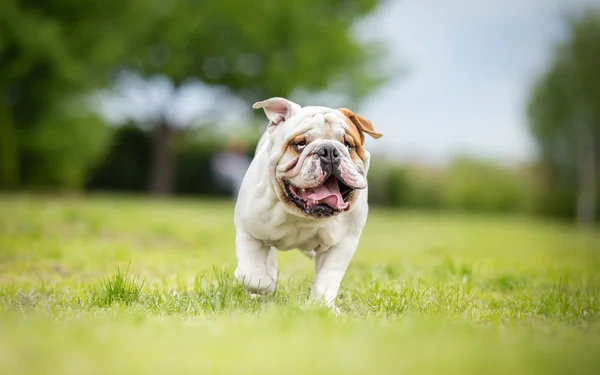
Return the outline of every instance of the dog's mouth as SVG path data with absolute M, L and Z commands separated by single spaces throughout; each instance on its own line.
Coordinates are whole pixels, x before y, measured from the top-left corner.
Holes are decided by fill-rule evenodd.
M 307 189 L 296 187 L 288 181 L 284 181 L 287 195 L 290 200 L 307 215 L 314 216 L 319 218 L 332 216 L 337 213 L 349 210 L 350 206 L 348 202 L 355 190 L 345 184 L 332 174 L 319 186 Z

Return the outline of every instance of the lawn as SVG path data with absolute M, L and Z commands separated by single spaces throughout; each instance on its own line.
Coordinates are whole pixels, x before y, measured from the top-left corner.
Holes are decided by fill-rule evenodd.
M 174 199 L 158 201 L 145 198 L 109 196 L 63 197 L 0 195 L 0 374 L 395 374 L 402 373 L 433 374 L 600 373 L 600 231 L 580 231 L 565 223 L 510 216 L 472 215 L 426 212 L 372 210 L 357 253 L 341 286 L 340 317 L 306 303 L 312 275 L 312 264 L 297 252 L 279 253 L 280 289 L 272 296 L 252 300 L 231 278 L 235 265 L 232 203 Z

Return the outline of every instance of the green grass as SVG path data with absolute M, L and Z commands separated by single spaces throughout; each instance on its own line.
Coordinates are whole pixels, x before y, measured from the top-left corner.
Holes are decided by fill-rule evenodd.
M 359 249 L 343 282 L 339 304 L 343 314 L 339 316 L 307 303 L 313 265 L 298 252 L 279 253 L 280 285 L 275 295 L 252 300 L 231 277 L 235 264 L 232 203 L 188 200 L 153 201 L 148 199 L 106 196 L 78 198 L 0 195 L 0 374 L 250 374 L 254 373 L 301 374 L 496 373 L 501 374 L 600 373 L 600 231 L 579 231 L 568 224 L 519 217 L 412 212 L 395 212 L 372 209 Z

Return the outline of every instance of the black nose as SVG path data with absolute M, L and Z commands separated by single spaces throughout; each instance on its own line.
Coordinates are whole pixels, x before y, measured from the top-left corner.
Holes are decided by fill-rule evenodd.
M 341 158 L 341 154 L 337 148 L 334 145 L 328 144 L 323 146 L 319 149 L 317 153 L 320 159 L 322 164 L 324 165 L 328 164 L 333 166 L 339 164 Z

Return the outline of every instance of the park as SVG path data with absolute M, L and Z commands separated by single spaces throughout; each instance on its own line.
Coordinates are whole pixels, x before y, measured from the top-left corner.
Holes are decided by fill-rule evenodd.
M 600 366 L 600 165 L 600 11 L 594 0 L 558 0 L 554 2 L 439 2 L 386 0 L 220 1 L 175 0 L 33 1 L 0 0 L 0 373 L 14 375 L 79 374 L 599 374 Z M 368 205 L 361 195 L 360 226 L 367 219 L 355 254 L 341 282 L 333 311 L 310 298 L 316 268 L 334 270 L 322 279 L 338 286 L 341 266 L 329 263 L 323 268 L 296 249 L 277 253 L 278 283 L 273 294 L 253 296 L 238 281 L 234 208 L 261 134 L 287 122 L 289 135 L 300 127 L 288 119 L 294 106 L 253 111 L 252 104 L 281 96 L 303 106 L 319 106 L 338 119 L 338 144 L 306 173 L 314 177 L 325 159 L 330 160 L 328 174 L 317 184 L 262 178 L 245 190 L 277 186 L 284 192 L 265 205 L 285 203 L 296 211 L 320 208 L 323 215 L 351 215 L 355 196 L 368 190 Z M 313 147 L 309 136 L 276 146 L 290 167 Z M 357 237 L 344 231 L 338 242 L 355 246 Z M 247 274 L 259 274 L 262 258 L 254 257 Z M 343 226 L 325 226 L 315 233 L 324 238 Z M 264 238 L 283 228 L 276 221 Z M 244 222 L 254 223 L 248 208 Z M 291 222 L 287 238 L 297 234 Z M 357 127 L 352 136 L 343 125 Z

